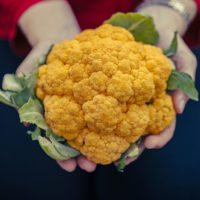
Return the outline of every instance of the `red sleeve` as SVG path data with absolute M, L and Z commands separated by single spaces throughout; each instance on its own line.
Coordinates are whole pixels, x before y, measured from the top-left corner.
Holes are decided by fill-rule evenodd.
M 200 10 L 200 0 L 195 0 L 196 3 L 198 7 L 199 12 Z
M 124 1 L 118 0 L 100 0 L 68 0 L 72 7 L 75 13 L 80 25 L 82 29 L 89 28 L 94 28 L 102 23 L 106 19 L 110 17 L 113 13 L 121 11 L 122 12 L 127 12 L 133 10 L 142 0 L 122 0 Z M 16 33 L 16 28 L 18 20 L 24 11 L 34 4 L 45 0 L 0 0 L 0 38 L 7 38 L 13 40 Z M 184 38 L 188 45 L 195 46 L 200 44 L 200 0 L 195 0 L 199 10 L 198 14 L 193 22 L 190 26 Z
M 11 41 L 14 37 L 16 32 L 16 27 L 18 20 L 24 11 L 30 7 L 32 5 L 41 1 L 43 0 L 1 0 L 0 3 L 0 38 L 9 38 Z

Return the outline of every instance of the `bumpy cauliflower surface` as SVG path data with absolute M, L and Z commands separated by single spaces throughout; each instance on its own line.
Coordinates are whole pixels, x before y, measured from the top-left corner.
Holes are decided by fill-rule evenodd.
M 47 64 L 39 67 L 36 93 L 38 98 L 42 100 L 45 108 L 45 120 L 54 133 L 65 138 L 71 146 L 77 149 L 90 160 L 103 164 L 108 164 L 120 158 L 121 154 L 127 150 L 130 144 L 135 142 L 142 136 L 149 133 L 157 134 L 166 128 L 173 121 L 175 114 L 171 97 L 165 92 L 168 78 L 170 74 L 171 70 L 170 64 L 167 57 L 163 54 L 161 49 L 157 47 L 136 42 L 131 34 L 123 28 L 105 24 L 94 30 L 87 30 L 82 32 L 71 41 L 66 40 L 61 43 L 54 46 L 47 59 Z

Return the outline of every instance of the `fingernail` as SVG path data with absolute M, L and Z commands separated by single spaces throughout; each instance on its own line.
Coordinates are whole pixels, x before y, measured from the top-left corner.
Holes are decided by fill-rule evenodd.
M 185 106 L 185 102 L 186 101 L 182 100 L 181 101 L 179 104 L 179 109 L 181 113 L 184 111 Z

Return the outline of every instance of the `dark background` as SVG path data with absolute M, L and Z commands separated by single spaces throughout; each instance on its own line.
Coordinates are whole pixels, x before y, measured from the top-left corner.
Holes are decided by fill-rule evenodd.
M 174 138 L 167 146 L 160 150 L 146 150 L 140 158 L 134 163 L 127 167 L 124 173 L 120 173 L 116 171 L 113 165 L 107 166 L 98 166 L 96 171 L 90 174 L 78 169 L 72 173 L 68 173 L 64 171 L 57 165 L 55 161 L 46 156 L 40 148 L 37 142 L 32 142 L 30 136 L 26 134 L 26 129 L 20 122 L 16 111 L 10 107 L 0 104 L 0 200 L 9 200 L 13 199 L 26 200 L 62 199 L 73 200 L 117 199 L 158 200 L 169 200 L 173 199 L 180 200 L 200 200 L 200 147 L 199 143 L 200 137 L 200 121 L 199 116 L 200 110 L 200 104 L 190 101 L 187 106 L 183 115 L 178 117 L 177 126 Z M 0 83 L 5 73 L 13 73 L 23 58 L 18 57 L 12 52 L 8 42 L 0 40 Z M 200 48 L 193 50 L 200 62 Z M 199 92 L 200 86 L 199 68 L 197 74 L 197 85 Z

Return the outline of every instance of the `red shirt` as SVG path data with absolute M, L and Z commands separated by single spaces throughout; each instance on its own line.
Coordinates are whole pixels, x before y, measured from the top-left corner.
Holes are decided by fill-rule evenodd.
M 76 16 L 80 26 L 83 29 L 90 28 L 94 28 L 100 25 L 104 20 L 109 18 L 113 13 L 121 11 L 122 12 L 129 12 L 134 10 L 142 1 L 140 0 L 68 0 Z M 0 5 L 0 38 L 7 38 L 11 40 L 15 37 L 16 32 L 17 22 L 19 18 L 23 13 L 27 9 L 34 4 L 43 1 L 41 0 L 1 0 Z M 200 0 L 195 0 L 198 6 L 199 10 L 198 14 L 196 18 L 189 28 L 184 38 L 188 44 L 192 46 L 200 44 Z

